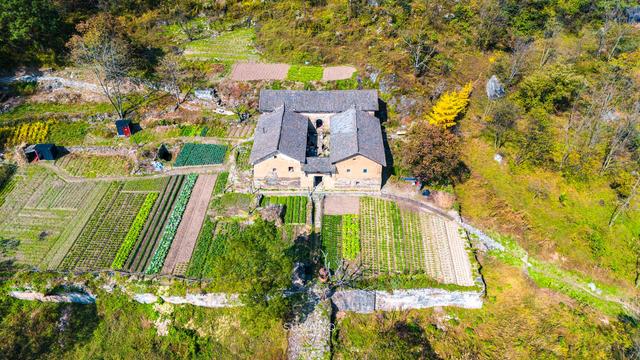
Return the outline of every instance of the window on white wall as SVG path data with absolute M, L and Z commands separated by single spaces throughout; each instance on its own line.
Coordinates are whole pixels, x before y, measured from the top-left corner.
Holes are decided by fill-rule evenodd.
M 346 172 L 349 173 L 351 172 L 351 169 L 346 169 Z
M 291 173 L 294 172 L 294 168 L 292 167 L 288 167 L 288 171 Z
M 275 172 L 276 172 L 276 168 L 273 168 L 272 171 Z
M 363 170 L 363 173 L 367 173 L 368 171 L 367 167 L 366 169 L 365 167 Z

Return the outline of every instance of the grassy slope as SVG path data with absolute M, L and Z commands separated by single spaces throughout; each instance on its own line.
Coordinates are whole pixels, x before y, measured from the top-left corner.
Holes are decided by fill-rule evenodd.
M 634 276 L 635 258 L 631 246 L 633 234 L 640 230 L 640 220 L 636 217 L 624 217 L 614 226 L 610 228 L 606 225 L 615 206 L 615 194 L 604 181 L 593 181 L 589 183 L 569 183 L 558 174 L 538 169 L 512 171 L 508 165 L 500 165 L 492 159 L 494 153 L 491 147 L 479 139 L 472 139 L 466 142 L 465 159 L 473 174 L 470 180 L 456 188 L 463 215 L 486 228 L 514 236 L 525 249 L 533 255 L 559 264 L 565 267 L 584 271 L 593 276 L 610 277 L 606 275 L 631 282 Z M 599 256 L 592 253 L 590 237 L 597 229 L 603 233 L 605 248 Z M 563 193 L 567 200 L 562 203 L 559 199 Z
M 567 297 L 535 286 L 517 269 L 489 257 L 485 262 L 484 273 L 488 286 L 488 296 L 482 309 L 470 310 L 451 308 L 370 315 L 349 314 L 339 320 L 335 335 L 336 359 L 346 359 L 355 357 L 364 358 L 380 354 L 383 349 L 393 349 L 397 344 L 391 343 L 388 336 L 382 336 L 386 330 L 403 321 L 409 323 L 415 337 L 419 331 L 424 335 L 413 346 L 419 352 L 433 350 L 442 358 L 502 358 L 506 353 L 511 358 L 582 358 L 587 357 L 599 359 L 609 358 L 613 350 L 631 347 L 632 328 L 619 321 L 604 318 L 592 309 L 579 304 Z M 401 352 L 389 358 L 401 358 Z M 404 333 L 405 340 L 413 335 Z
M 18 355 L 13 358 L 65 358 L 84 359 L 107 358 L 241 358 L 283 358 L 286 347 L 286 333 L 279 322 L 266 320 L 251 321 L 242 309 L 210 309 L 187 306 L 174 306 L 167 304 L 160 306 L 138 304 L 118 291 L 114 293 L 99 291 L 97 305 L 73 305 L 31 302 L 14 300 L 6 296 L 7 289 L 3 287 L 0 299 L 0 335 L 4 339 L 0 347 L 0 353 Z M 154 323 L 159 319 L 169 321 L 167 336 L 158 336 Z M 58 326 L 64 313 L 68 321 L 62 332 Z
M 107 103 L 93 103 L 71 104 L 47 103 L 26 103 L 20 105 L 8 112 L 0 114 L 0 122 L 25 118 L 44 117 L 48 115 L 56 115 L 60 114 L 71 115 L 82 115 L 86 116 L 93 115 L 100 113 L 107 113 L 112 111 L 111 105 Z

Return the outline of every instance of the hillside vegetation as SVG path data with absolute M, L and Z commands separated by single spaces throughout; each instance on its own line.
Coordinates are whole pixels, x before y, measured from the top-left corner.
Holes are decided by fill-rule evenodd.
M 130 139 L 137 146 L 179 136 L 249 136 L 260 89 L 377 89 L 384 103 L 380 114 L 391 154 L 388 184 L 397 184 L 401 177 L 414 176 L 428 189 L 453 194 L 454 206 L 465 220 L 503 242 L 511 252 L 479 255 L 488 295 L 483 310 L 417 311 L 400 315 L 345 315 L 334 332 L 336 358 L 372 357 L 389 358 L 440 356 L 444 358 L 578 358 L 637 357 L 640 352 L 638 322 L 622 305 L 640 304 L 640 80 L 640 27 L 637 22 L 637 0 L 432 0 L 286 0 L 282 1 L 136 0 L 97 2 L 9 0 L 0 4 L 0 66 L 8 70 L 42 67 L 84 69 L 108 88 L 100 99 L 73 101 L 67 105 L 36 97 L 37 87 L 30 83 L 8 86 L 0 98 L 15 100 L 0 117 L 0 147 L 4 150 L 29 139 L 26 128 L 48 124 L 46 140 L 68 145 L 123 145 L 125 140 L 114 140 L 102 116 L 106 112 L 144 122 L 145 129 Z M 225 78 L 235 61 L 258 61 L 291 64 L 285 80 L 235 83 Z M 190 348 L 173 347 L 155 339 L 145 353 L 165 358 L 171 352 L 187 358 L 202 345 L 205 354 L 239 355 L 234 351 L 218 353 L 196 336 L 188 321 L 175 332 Z M 223 116 L 186 103 L 196 88 L 215 88 L 228 115 Z M 96 176 L 104 171 L 128 174 L 131 169 L 93 160 L 84 167 L 71 161 L 64 164 L 70 173 Z M 358 70 L 352 79 L 322 82 L 322 65 L 352 65 Z M 31 308 L 4 301 L 3 321 L 13 324 Z M 84 357 L 111 352 L 84 338 L 74 350 Z M 96 336 L 130 332 L 106 320 L 90 331 Z M 239 284 L 247 281 L 240 267 L 216 271 Z M 223 202 L 246 202 L 242 194 L 226 194 L 211 201 L 217 211 Z M 240 258 L 245 245 L 259 253 L 254 244 L 240 242 L 231 254 Z M 100 302 L 96 313 L 126 316 Z M 0 189 L 10 176 L 9 167 L 0 167 Z M 281 357 L 281 344 L 277 340 L 267 356 Z M 264 339 L 246 352 L 263 352 Z M 147 336 L 147 318 L 141 315 L 142 336 Z M 327 246 L 336 254 L 337 240 Z M 148 309 L 141 307 L 130 311 L 145 313 Z M 242 160 L 248 153 L 235 149 Z M 41 324 L 34 322 L 22 334 Z M 120 91 L 130 85 L 135 91 Z

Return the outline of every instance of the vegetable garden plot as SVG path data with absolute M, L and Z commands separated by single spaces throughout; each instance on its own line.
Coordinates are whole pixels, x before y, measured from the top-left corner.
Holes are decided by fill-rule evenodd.
M 169 178 L 167 177 L 162 177 L 160 178 L 152 178 L 133 180 L 127 181 L 124 185 L 122 191 L 129 192 L 161 192 L 166 185 Z
M 465 249 L 465 243 L 461 236 L 455 223 L 427 213 L 399 208 L 396 203 L 375 198 L 363 197 L 361 201 L 360 218 L 360 232 L 362 261 L 371 274 L 395 274 L 424 272 L 438 281 L 466 286 L 473 286 L 470 261 Z
M 122 268 L 130 253 L 145 223 L 154 204 L 158 197 L 158 194 L 154 192 L 147 195 L 144 202 L 139 211 L 121 246 L 120 247 L 111 266 L 114 269 L 118 269 Z
M 196 166 L 222 164 L 224 162 L 227 146 L 215 144 L 204 144 L 187 143 L 183 147 L 174 164 L 175 167 L 186 166 Z
M 138 193 L 129 193 L 121 192 L 122 183 L 112 183 L 97 207 L 78 238 L 62 262 L 60 268 L 64 270 L 89 270 L 106 269 L 110 267 L 132 224 L 146 198 L 146 194 Z
M 193 188 L 198 177 L 198 174 L 189 174 L 186 178 L 174 205 L 173 209 L 165 226 L 157 247 L 151 260 L 145 271 L 148 274 L 156 274 L 161 270 L 177 231 L 190 198 Z
M 254 142 L 249 142 L 243 144 L 237 148 L 236 153 L 236 166 L 239 171 L 247 171 L 252 169 L 252 166 L 249 160 L 250 155 L 253 143 Z
M 246 123 L 243 125 L 237 125 L 230 127 L 228 137 L 231 138 L 246 138 L 250 136 L 254 133 L 255 123 Z
M 5 197 L 6 201 L 0 208 L 0 237 L 18 240 L 19 244 L 14 255 L 16 261 L 45 269 L 54 268 L 59 264 L 64 254 L 58 255 L 59 249 L 66 249 L 74 241 L 87 218 L 85 214 L 90 213 L 106 188 L 102 183 L 66 183 L 42 167 L 34 166 L 26 169 L 15 176 L 10 187 L 5 188 Z
M 332 269 L 336 268 L 342 258 L 341 244 L 342 244 L 342 215 L 324 215 L 322 219 L 322 228 L 321 232 L 322 240 L 322 249 Z
M 185 176 L 172 176 L 169 180 L 155 203 L 141 232 L 125 264 L 124 269 L 134 272 L 143 272 L 147 267 L 153 254 L 157 248 L 158 242 L 167 219 L 173 208 L 175 201 L 180 190 Z
M 207 219 L 198 239 L 196 246 L 187 271 L 187 276 L 193 278 L 210 278 L 213 265 L 225 252 L 227 240 L 236 236 L 240 230 L 240 225 L 235 222 L 230 223 L 224 222 L 215 223 Z
M 74 212 L 70 211 L 62 211 L 52 212 L 48 210 L 23 209 L 0 227 L 0 237 L 10 239 L 14 239 L 19 241 L 17 252 L 15 255 L 18 262 L 37 266 L 44 258 L 53 244 L 59 240 L 60 236 L 73 218 Z
M 225 191 L 227 183 L 229 176 L 229 172 L 224 171 L 226 172 L 222 172 L 217 176 L 213 192 L 215 194 L 221 194 Z
M 261 205 L 277 204 L 284 205 L 285 209 L 284 223 L 288 224 L 302 224 L 306 223 L 307 215 L 306 211 L 308 198 L 303 196 L 268 196 L 263 198 Z
M 74 209 L 77 209 L 83 202 L 91 191 L 95 188 L 96 184 L 89 182 L 84 183 L 65 183 L 57 184 L 49 188 L 39 202 L 36 207 L 41 208 Z
M 199 234 L 188 268 L 186 272 L 186 276 L 192 278 L 201 278 L 208 258 L 210 249 L 214 236 L 214 232 L 216 227 L 216 223 L 212 221 L 208 216 L 204 222 Z
M 346 259 L 352 261 L 356 259 L 360 253 L 360 240 L 359 221 L 357 215 L 342 215 L 342 256 Z
M 195 246 L 204 220 L 207 214 L 208 207 L 216 179 L 216 175 L 200 175 L 197 179 L 189 200 L 168 253 L 164 261 L 161 273 L 179 275 L 184 275 Z
M 123 156 L 97 155 L 82 154 L 81 153 L 67 155 L 56 161 L 56 165 L 62 168 L 70 174 L 74 176 L 90 178 L 103 177 L 125 176 L 130 174 L 132 166 L 131 160 L 127 157 Z

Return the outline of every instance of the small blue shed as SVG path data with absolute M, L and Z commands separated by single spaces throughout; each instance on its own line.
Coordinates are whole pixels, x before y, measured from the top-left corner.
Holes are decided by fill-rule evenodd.
M 43 160 L 55 160 L 58 154 L 57 151 L 57 147 L 53 144 L 34 144 L 36 145 L 31 145 L 25 148 L 24 152 L 29 162 Z
M 122 136 L 129 137 L 131 134 L 131 120 L 125 119 L 120 119 L 115 122 L 116 127 L 118 136 Z

